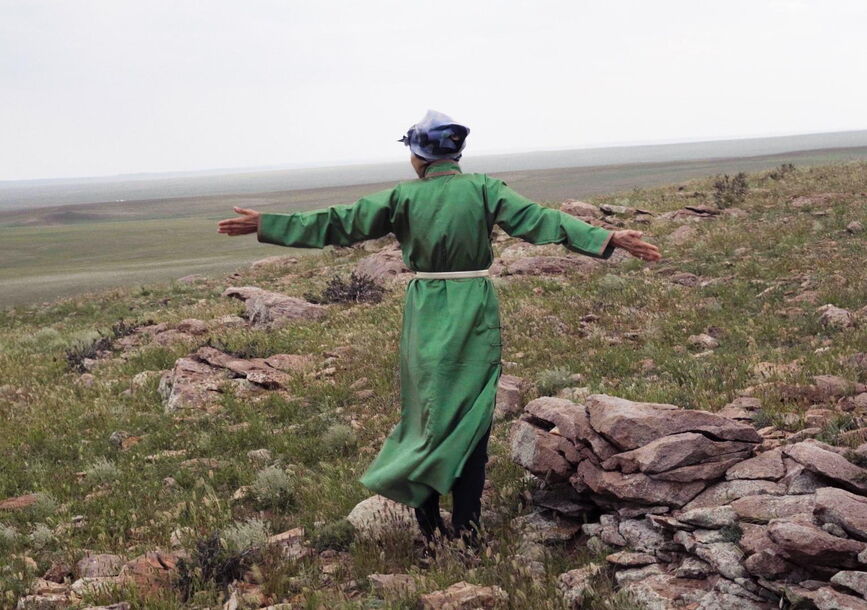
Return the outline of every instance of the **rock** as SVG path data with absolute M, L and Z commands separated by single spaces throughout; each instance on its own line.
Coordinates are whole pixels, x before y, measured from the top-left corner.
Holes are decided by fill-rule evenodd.
M 694 274 L 687 272 L 674 273 L 670 278 L 672 283 L 689 287 L 697 287 L 701 282 L 701 278 Z
M 357 504 L 347 516 L 347 520 L 354 526 L 360 537 L 377 537 L 388 531 L 396 528 L 417 529 L 417 523 L 412 509 L 405 505 L 393 501 L 379 495 L 375 495 Z
M 40 497 L 39 494 L 24 494 L 26 495 L 8 498 L 0 501 L 0 510 L 11 511 L 18 511 L 23 510 L 37 503 Z
M 809 470 L 835 481 L 845 488 L 860 494 L 867 494 L 867 470 L 856 466 L 838 454 L 823 448 L 817 444 L 805 441 L 783 448 L 784 453 L 801 464 Z
M 303 527 L 297 527 L 281 533 L 273 535 L 268 538 L 267 543 L 279 549 L 284 558 L 295 561 L 315 554 L 315 550 L 305 545 L 305 531 Z
M 591 563 L 586 566 L 563 573 L 558 578 L 558 587 L 563 594 L 567 607 L 573 610 L 580 610 L 586 597 L 594 592 L 593 585 L 594 580 L 602 574 L 603 570 L 601 565 L 595 563 Z
M 726 459 L 735 458 L 742 459 L 751 454 L 753 443 L 733 441 L 715 441 L 702 434 L 691 432 L 684 432 L 658 438 L 637 449 L 617 454 L 602 463 L 603 468 L 611 470 L 618 468 L 626 474 L 638 471 L 648 474 L 659 473 L 681 467 L 700 464 L 705 465 L 720 458 Z
M 553 517 L 537 511 L 514 519 L 511 522 L 514 528 L 519 531 L 526 540 L 547 544 L 562 542 L 572 539 L 581 529 L 581 524 Z
M 822 523 L 830 523 L 838 525 L 849 535 L 860 540 L 867 541 L 867 498 L 853 494 L 841 489 L 830 487 L 826 487 L 817 490 L 815 496 L 815 507 L 814 512 L 817 519 Z
M 694 241 L 699 233 L 693 225 L 682 225 L 670 233 L 667 238 L 667 241 L 675 245 L 683 245 Z
M 581 201 L 573 200 L 567 200 L 562 203 L 560 207 L 561 211 L 574 216 L 585 219 L 590 218 L 594 218 L 598 219 L 604 216 L 603 212 L 595 205 Z
M 528 275 L 532 276 L 543 275 L 562 275 L 568 273 L 588 273 L 600 265 L 597 260 L 585 257 L 575 256 L 571 257 L 561 256 L 532 256 L 515 260 L 508 263 L 505 270 L 505 275 Z
M 716 413 L 721 416 L 730 419 L 752 421 L 755 417 L 756 412 L 760 411 L 762 407 L 761 401 L 753 397 L 740 397 L 729 403 Z
M 702 528 L 707 528 L 716 529 L 734 525 L 737 518 L 737 514 L 733 508 L 729 506 L 698 508 L 682 512 L 676 516 L 678 521 Z
M 685 432 L 703 432 L 722 440 L 761 443 L 761 438 L 752 426 L 721 417 L 715 414 L 703 411 L 680 409 L 673 405 L 635 402 L 611 396 L 596 394 L 587 398 L 587 406 L 591 426 L 604 437 L 622 450 L 635 449 L 663 436 Z
M 842 329 L 855 326 L 855 320 L 853 315 L 848 310 L 840 308 L 830 304 L 826 304 L 818 308 L 816 312 L 820 314 L 819 321 L 826 327 Z
M 419 610 L 487 610 L 507 607 L 508 602 L 508 596 L 504 590 L 496 586 L 489 586 L 485 587 L 472 584 L 463 581 L 455 584 L 442 591 L 437 591 L 421 596 L 419 600 Z
M 656 563 L 658 562 L 655 556 L 647 553 L 623 551 L 610 554 L 606 557 L 606 561 L 616 566 L 623 567 L 638 567 Z
M 700 579 L 678 578 L 672 575 L 664 574 L 650 576 L 641 580 L 627 584 L 622 590 L 627 593 L 634 599 L 637 607 L 649 610 L 672 610 L 676 608 L 689 608 L 695 606 L 695 599 L 703 597 L 713 584 L 709 579 Z
M 171 589 L 177 572 L 176 568 L 179 557 L 178 555 L 156 551 L 146 553 L 133 559 L 125 564 L 120 571 L 119 582 L 135 586 L 139 594 L 145 597 L 152 595 L 160 595 L 161 591 Z
M 683 510 L 689 510 L 706 507 L 719 506 L 745 496 L 762 494 L 775 495 L 782 495 L 785 491 L 784 487 L 778 483 L 761 480 L 732 480 L 717 483 L 710 486 L 684 506 Z
M 356 275 L 367 277 L 380 284 L 384 284 L 410 277 L 411 271 L 404 263 L 402 252 L 398 246 L 397 248 L 386 249 L 361 259 L 356 266 L 355 271 Z
M 682 562 L 674 571 L 673 575 L 678 578 L 702 579 L 713 573 L 713 569 L 711 565 L 702 560 L 692 556 L 687 556 Z
M 691 346 L 706 349 L 714 349 L 719 347 L 719 341 L 711 336 L 703 333 L 701 334 L 689 336 L 687 341 Z
M 571 518 L 581 518 L 587 511 L 593 511 L 595 505 L 582 494 L 579 494 L 570 484 L 562 484 L 556 485 L 548 484 L 543 488 L 533 491 L 532 499 L 535 506 L 551 510 L 560 515 Z
M 166 413 L 170 413 L 183 408 L 191 408 L 204 409 L 219 401 L 221 394 L 221 386 L 229 377 L 227 371 L 216 368 L 192 358 L 186 357 L 177 360 L 172 370 L 165 373 L 162 377 L 159 384 L 159 392 L 163 400 Z
M 817 375 L 812 378 L 817 394 L 813 397 L 820 401 L 825 401 L 852 394 L 853 384 L 846 379 L 836 375 Z
M 247 458 L 254 462 L 263 463 L 267 463 L 272 460 L 272 456 L 271 451 L 265 448 L 260 449 L 247 451 Z
M 701 559 L 705 561 L 713 567 L 715 571 L 726 577 L 732 579 L 746 577 L 746 572 L 743 566 L 744 555 L 740 548 L 737 544 L 730 542 L 715 542 L 707 544 L 697 544 L 692 552 Z
M 731 507 L 740 519 L 752 522 L 766 523 L 774 519 L 792 516 L 798 514 L 812 514 L 815 503 L 815 495 L 799 495 L 770 496 L 760 495 L 753 495 L 740 498 L 731 502 Z
M 826 586 L 811 592 L 803 590 L 799 592 L 813 603 L 818 610 L 867 610 L 867 603 L 862 599 L 837 591 L 834 589 Z
M 858 221 L 853 221 L 846 225 L 846 231 L 850 233 L 855 234 L 860 233 L 864 231 L 864 227 L 862 223 Z
M 283 325 L 293 320 L 316 320 L 321 318 L 325 315 L 327 310 L 324 306 L 312 304 L 302 299 L 253 287 L 230 287 L 223 292 L 223 296 L 237 298 L 245 302 L 247 317 L 254 328 L 270 328 Z
M 758 577 L 774 580 L 782 578 L 793 571 L 794 566 L 784 558 L 771 550 L 763 549 L 749 556 L 744 562 L 744 566 L 749 573 Z
M 70 592 L 79 598 L 87 596 L 97 596 L 110 594 L 122 584 L 118 577 L 85 577 L 77 579 L 70 587 Z
M 610 495 L 619 499 L 639 504 L 662 505 L 677 507 L 682 506 L 691 500 L 704 489 L 705 483 L 701 481 L 682 483 L 655 480 L 641 473 L 625 474 L 614 471 L 605 471 L 591 463 L 591 460 L 584 460 L 577 466 L 576 477 L 597 493 Z
M 630 568 L 617 571 L 614 575 L 616 583 L 621 587 L 629 583 L 642 581 L 652 576 L 663 574 L 663 570 L 658 564 L 652 564 L 637 568 Z
M 786 493 L 791 494 L 807 494 L 816 492 L 820 488 L 824 487 L 829 484 L 826 479 L 808 470 L 802 465 L 791 458 L 785 457 L 784 462 L 787 471 L 785 477 L 779 482 L 786 486 Z
M 831 577 L 830 581 L 835 584 L 855 592 L 859 594 L 863 597 L 867 598 L 867 572 L 859 571 L 840 571 Z
M 665 537 L 647 520 L 643 519 L 628 519 L 620 522 L 618 526 L 618 531 L 625 541 L 628 546 L 635 550 L 645 552 L 653 552 L 659 549 L 665 545 L 666 541 Z
M 47 610 L 64 609 L 69 607 L 69 602 L 66 595 L 56 594 L 48 595 L 28 595 L 20 597 L 15 608 L 18 610 Z
M 586 406 L 575 404 L 565 399 L 550 397 L 542 397 L 529 402 L 525 408 L 525 413 L 530 416 L 530 421 L 540 421 L 546 429 L 556 428 L 558 434 L 574 442 L 579 442 L 590 446 L 597 457 L 604 460 L 618 452 L 617 448 L 612 445 L 593 429 L 590 423 Z
M 850 569 L 858 566 L 857 555 L 867 547 L 864 542 L 838 538 L 826 532 L 809 522 L 795 518 L 772 520 L 768 527 L 768 537 L 784 551 L 788 558 L 802 565 L 809 567 L 816 565 Z
M 500 376 L 498 384 L 494 417 L 499 420 L 515 415 L 521 412 L 523 406 L 524 394 L 527 388 L 527 382 L 522 378 L 506 374 Z
M 752 458 L 743 461 L 730 468 L 725 475 L 726 479 L 730 480 L 737 479 L 757 479 L 778 480 L 786 474 L 786 470 L 783 461 L 781 449 L 774 449 L 762 453 Z
M 118 555 L 110 554 L 95 554 L 86 556 L 77 562 L 75 571 L 79 578 L 100 578 L 117 576 L 124 565 L 124 559 Z
M 270 267 L 275 268 L 286 267 L 298 264 L 299 260 L 296 256 L 282 256 L 278 255 L 276 256 L 270 256 L 253 262 L 249 265 L 253 269 L 262 269 Z
M 379 597 L 400 597 L 412 595 L 416 592 L 417 588 L 416 582 L 414 577 L 408 574 L 369 574 L 368 579 L 372 591 Z
M 575 462 L 578 457 L 574 447 L 567 447 L 572 443 L 563 437 L 545 432 L 525 421 L 519 420 L 513 423 L 511 433 L 511 456 L 513 461 L 538 476 L 545 478 L 552 475 L 564 479 L 568 478 L 573 469 L 572 465 L 564 456 L 564 452 L 574 455 Z

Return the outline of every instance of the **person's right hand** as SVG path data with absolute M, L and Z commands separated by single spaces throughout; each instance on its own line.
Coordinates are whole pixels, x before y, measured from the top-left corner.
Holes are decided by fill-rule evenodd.
M 634 230 L 622 230 L 618 231 L 614 231 L 610 242 L 616 247 L 624 249 L 631 255 L 646 261 L 653 262 L 660 260 L 661 256 L 659 249 L 654 245 L 642 240 L 643 232 Z
M 223 220 L 218 223 L 218 232 L 226 235 L 233 236 L 248 234 L 258 232 L 260 216 L 260 212 L 254 210 L 237 207 L 232 207 L 234 211 L 242 216 Z

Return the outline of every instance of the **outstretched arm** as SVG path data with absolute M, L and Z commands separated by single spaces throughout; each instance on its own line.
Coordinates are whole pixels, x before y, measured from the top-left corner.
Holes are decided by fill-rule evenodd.
M 221 221 L 218 225 L 218 232 L 232 236 L 257 233 L 258 241 L 286 246 L 320 248 L 330 245 L 346 246 L 359 241 L 381 237 L 393 230 L 391 220 L 395 189 L 388 189 L 362 198 L 352 205 L 338 205 L 320 210 L 287 214 L 266 213 L 240 208 L 233 209 L 242 216 Z
M 502 227 L 508 234 L 538 245 L 556 243 L 564 245 L 567 249 L 593 257 L 608 258 L 618 246 L 632 255 L 650 261 L 659 260 L 660 254 L 656 246 L 643 241 L 641 232 L 629 230 L 612 232 L 589 224 L 561 211 L 539 205 L 520 195 L 499 180 L 488 177 L 486 181 L 486 202 L 494 223 Z

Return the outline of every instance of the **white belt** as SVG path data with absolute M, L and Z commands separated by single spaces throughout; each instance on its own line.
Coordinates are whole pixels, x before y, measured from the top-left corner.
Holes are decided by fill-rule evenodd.
M 456 279 L 473 278 L 488 277 L 490 274 L 489 269 L 484 269 L 482 270 L 461 271 L 451 272 L 415 272 L 415 277 L 419 279 Z

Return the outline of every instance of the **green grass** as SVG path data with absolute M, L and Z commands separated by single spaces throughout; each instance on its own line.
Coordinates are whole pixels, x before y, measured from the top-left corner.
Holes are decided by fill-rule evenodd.
M 509 520 L 525 511 L 523 472 L 509 460 L 507 421 L 494 427 L 489 468 L 493 492 L 488 502 L 496 517 L 488 522 L 490 546 L 471 570 L 449 551 L 424 570 L 418 551 L 400 534 L 377 543 L 346 538 L 339 522 L 368 493 L 357 481 L 398 418 L 397 357 L 402 291 L 392 289 L 378 305 L 332 305 L 321 323 L 298 323 L 276 331 L 227 330 L 218 337 L 223 348 L 250 356 L 290 353 L 312 354 L 319 368 L 335 366 L 333 378 L 292 377 L 285 393 L 254 402 L 226 393 L 217 414 L 165 413 L 157 389 L 157 374 L 133 392 L 127 392 L 136 373 L 166 369 L 192 346 L 146 347 L 124 360 L 109 360 L 94 371 L 95 384 L 85 387 L 67 364 L 66 349 L 122 321 L 174 322 L 191 317 L 207 320 L 241 311 L 240 302 L 219 297 L 224 286 L 253 284 L 295 295 L 319 294 L 336 272 L 346 277 L 364 252 L 352 249 L 303 258 L 288 278 L 277 269 L 245 270 L 235 280 L 213 278 L 196 285 L 160 284 L 115 289 L 38 306 L 18 306 L 0 312 L 0 499 L 34 491 L 44 495 L 29 511 L 0 513 L 0 607 L 8 607 L 56 559 L 78 559 L 86 548 L 130 557 L 155 548 L 168 549 L 172 531 L 187 527 L 199 539 L 226 530 L 238 546 L 266 526 L 272 533 L 303 525 L 320 543 L 347 550 L 339 570 L 324 581 L 317 556 L 292 563 L 265 554 L 255 560 L 265 592 L 310 608 L 412 608 L 416 598 L 377 601 L 367 587 L 367 574 L 392 570 L 418 575 L 423 593 L 463 580 L 501 586 L 510 594 L 512 608 L 561 608 L 556 576 L 591 559 L 582 549 L 554 548 L 537 576 L 517 556 L 517 539 Z M 742 217 L 725 217 L 697 225 L 698 239 L 681 246 L 670 245 L 665 237 L 679 225 L 661 220 L 640 226 L 662 247 L 666 259 L 651 268 L 634 261 L 602 266 L 588 277 L 495 279 L 503 311 L 505 372 L 535 381 L 542 390 L 557 391 L 577 372 L 592 391 L 713 411 L 747 388 L 766 381 L 755 372 L 757 363 L 798 364 L 774 380 L 805 384 L 813 374 L 836 374 L 861 383 L 867 379 L 841 360 L 867 345 L 867 325 L 841 331 L 820 327 L 813 309 L 828 302 L 854 311 L 864 306 L 863 237 L 843 230 L 852 219 L 867 224 L 867 164 L 855 163 L 795 170 L 780 181 L 753 173 Z M 711 177 L 679 185 L 629 191 L 596 198 L 662 212 L 696 202 L 677 193 L 710 192 Z M 120 591 L 90 602 L 129 599 L 136 608 L 176 608 L 218 604 L 220 587 L 200 581 L 190 603 L 142 601 L 135 591 Z M 767 422 L 777 422 L 784 413 L 802 414 L 808 405 L 786 401 L 770 386 L 757 390 Z M 844 193 L 822 217 L 786 204 L 793 196 L 830 191 Z M 716 331 L 721 345 L 708 356 L 697 358 L 686 337 L 711 329 Z M 590 607 L 631 608 L 631 602 L 611 593 L 610 581 Z M 667 276 L 680 270 L 695 273 L 710 283 L 690 288 L 671 283 Z M 121 452 L 108 439 L 117 430 L 142 438 L 138 444 Z M 830 441 L 852 427 L 851 421 L 838 417 L 822 433 Z M 259 477 L 263 492 L 246 500 L 231 500 L 236 488 L 254 485 Z M 363 376 L 374 397 L 361 401 L 350 386 Z M 787 300 L 807 290 L 817 292 L 817 305 L 791 303 Z M 181 467 L 182 461 L 195 458 L 218 459 L 218 467 Z M 145 457 L 169 449 L 183 449 L 186 455 L 150 461 Z M 268 448 L 272 463 L 254 463 L 246 453 Z M 326 363 L 328 352 L 349 345 L 338 360 Z M 26 569 L 23 554 L 37 561 L 37 570 Z M 599 318 L 582 324 L 582 317 L 592 313 Z M 260 474 L 272 466 L 280 476 Z

